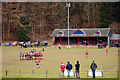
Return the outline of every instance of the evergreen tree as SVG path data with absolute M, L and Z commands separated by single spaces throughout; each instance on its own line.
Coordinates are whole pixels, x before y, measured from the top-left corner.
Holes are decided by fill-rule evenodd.
M 31 39 L 28 37 L 28 35 L 30 32 L 32 27 L 30 26 L 29 25 L 30 21 L 28 16 L 24 16 L 26 17 L 21 17 L 20 21 L 22 25 L 23 24 L 25 26 L 20 27 L 18 31 L 17 32 L 17 36 L 19 41 L 27 41 Z
M 100 14 L 100 27 L 108 27 L 113 21 L 113 16 L 112 18 L 113 10 L 113 6 L 112 8 L 113 3 L 107 2 L 103 2 L 105 3 L 101 3 Z
M 113 12 L 112 16 L 114 19 L 114 21 L 119 22 L 120 22 L 120 2 L 116 2 L 114 3 L 113 4 Z

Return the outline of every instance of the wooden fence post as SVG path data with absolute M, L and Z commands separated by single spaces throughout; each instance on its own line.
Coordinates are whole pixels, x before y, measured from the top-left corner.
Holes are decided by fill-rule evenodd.
M 7 75 L 7 69 L 6 71 L 6 77 Z
M 46 71 L 46 78 L 47 76 L 47 69 Z
M 74 75 L 75 78 L 75 71 L 73 71 Z
M 89 77 L 88 72 L 87 70 L 87 77 Z
M 34 69 L 32 72 L 32 75 L 34 75 Z
M 102 79 L 103 77 L 103 70 L 102 72 Z
M 60 72 L 60 78 L 61 76 L 61 70 Z
M 117 71 L 117 78 L 119 78 L 119 71 Z
M 19 70 L 19 76 L 21 76 L 21 70 Z

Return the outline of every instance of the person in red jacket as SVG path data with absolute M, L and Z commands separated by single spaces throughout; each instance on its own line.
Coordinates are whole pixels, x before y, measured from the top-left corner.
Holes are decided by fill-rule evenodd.
M 60 65 L 61 71 L 61 77 L 64 78 L 64 74 L 65 66 L 63 62 L 61 62 L 61 67 Z

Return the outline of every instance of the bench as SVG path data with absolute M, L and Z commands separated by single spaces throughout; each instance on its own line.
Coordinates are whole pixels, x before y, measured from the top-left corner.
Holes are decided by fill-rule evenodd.
M 95 76 L 99 76 L 103 77 L 103 71 L 101 70 L 96 70 L 95 72 Z M 93 76 L 92 71 L 93 70 L 88 70 L 87 73 L 87 77 L 92 76 Z
M 75 76 L 75 70 L 71 70 L 70 72 L 70 76 Z M 67 70 L 64 71 L 64 76 L 67 76 L 68 74 Z M 60 77 L 62 73 L 60 70 Z

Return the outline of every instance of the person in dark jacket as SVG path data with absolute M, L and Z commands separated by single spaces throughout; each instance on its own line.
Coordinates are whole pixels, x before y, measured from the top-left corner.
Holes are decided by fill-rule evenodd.
M 68 60 L 68 65 L 67 63 L 66 67 L 68 74 L 67 78 L 70 78 L 70 72 L 72 68 L 72 66 Z
M 79 77 L 80 79 L 79 71 L 80 65 L 78 60 L 76 65 L 75 63 L 76 76 L 77 79 Z
M 22 43 L 21 45 L 20 43 L 21 49 L 23 47 Z
M 97 67 L 97 65 L 93 60 L 93 62 L 90 67 L 92 69 L 93 77 L 94 79 L 95 77 L 95 71 Z
M 40 44 L 39 40 L 38 39 L 37 48 Z

